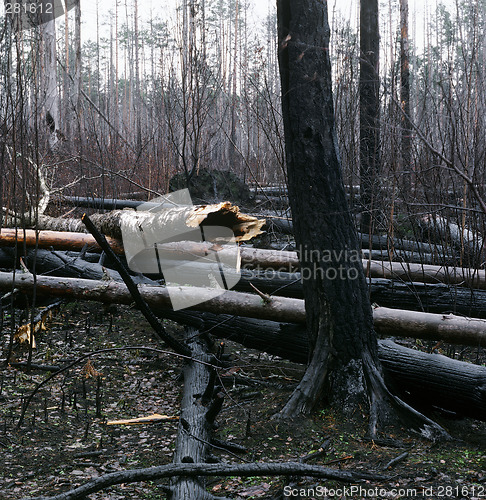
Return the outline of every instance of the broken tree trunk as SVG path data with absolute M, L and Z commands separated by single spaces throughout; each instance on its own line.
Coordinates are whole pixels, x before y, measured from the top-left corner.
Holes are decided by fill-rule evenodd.
M 164 206 L 159 205 L 163 210 L 151 212 L 146 210 L 135 211 L 129 210 L 117 210 L 103 214 L 94 214 L 91 218 L 97 229 L 106 236 L 121 239 L 123 230 L 132 231 L 135 235 L 139 230 L 140 226 L 150 227 L 152 231 L 159 231 L 162 236 L 166 234 L 179 234 L 181 227 L 197 229 L 198 227 L 209 226 L 227 227 L 233 231 L 236 241 L 246 241 L 261 233 L 261 228 L 266 221 L 239 212 L 239 208 L 226 202 L 213 205 L 193 206 L 178 206 L 168 209 Z M 38 230 L 44 230 L 86 233 L 86 228 L 80 219 L 57 218 L 41 215 L 31 224 Z
M 379 358 L 384 368 L 387 382 L 403 399 L 429 410 L 433 407 L 441 408 L 459 415 L 486 421 L 486 368 L 448 358 L 438 354 L 429 354 L 403 347 L 389 340 L 379 340 L 378 345 Z M 257 320 L 226 315 L 214 315 L 210 313 L 197 313 L 186 311 L 170 312 L 168 316 L 180 323 L 192 325 L 215 336 L 237 342 L 247 347 L 267 352 L 304 365 L 308 360 L 308 342 L 306 329 L 301 325 Z M 444 317 L 442 325 L 440 315 L 425 315 L 438 317 L 434 328 L 424 322 L 418 326 L 427 332 L 425 338 L 437 338 L 438 334 L 445 335 L 449 342 L 448 317 Z M 486 339 L 485 321 L 478 321 L 483 324 L 479 334 L 484 346 Z M 476 326 L 475 320 L 466 320 L 466 326 L 472 333 Z M 389 333 L 397 334 L 390 323 Z M 384 310 L 385 315 L 394 311 Z
M 486 345 L 486 321 L 469 319 L 451 315 L 442 315 L 389 309 L 381 307 L 374 309 L 373 317 L 375 329 L 380 333 L 390 334 L 391 328 L 395 336 L 445 340 L 451 342 L 478 346 Z M 221 295 L 207 300 L 208 289 L 182 286 L 173 289 L 174 293 L 199 301 L 199 304 L 190 308 L 217 314 L 229 314 L 283 322 L 304 324 L 306 319 L 303 300 L 281 297 L 263 297 L 253 294 L 228 291 Z M 37 276 L 35 284 L 33 276 L 27 273 L 9 273 L 0 272 L 0 291 L 10 291 L 15 288 L 21 291 L 32 293 L 35 285 L 38 296 L 55 296 L 83 300 L 91 300 L 107 303 L 131 304 L 133 299 L 127 288 L 119 282 Z M 143 286 L 139 287 L 141 295 L 157 314 L 164 315 L 170 311 L 171 307 L 170 297 L 167 288 L 160 286 Z M 390 321 L 390 314 L 394 319 Z

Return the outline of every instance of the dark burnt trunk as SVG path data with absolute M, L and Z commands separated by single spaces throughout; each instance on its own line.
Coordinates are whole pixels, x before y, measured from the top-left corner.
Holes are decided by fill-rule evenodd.
M 278 5 L 279 33 L 279 60 L 282 84 L 282 100 L 289 185 L 289 198 L 292 210 L 294 229 L 302 269 L 309 277 L 303 284 L 312 357 L 304 379 L 281 413 L 286 416 L 294 416 L 311 411 L 325 391 L 350 411 L 366 399 L 363 372 L 378 370 L 376 339 L 373 330 L 372 314 L 363 269 L 360 263 L 359 243 L 347 203 L 337 145 L 331 84 L 331 71 L 329 55 L 329 29 L 326 3 L 311 0 L 279 0 Z M 369 360 L 372 365 L 363 367 L 363 359 Z M 370 354 L 366 357 L 362 356 L 364 351 Z
M 277 6 L 282 104 L 289 188 L 289 197 L 302 272 L 307 272 L 309 277 L 303 284 L 311 357 L 304 377 L 286 405 L 280 413 L 280 417 L 296 417 L 300 414 L 310 412 L 325 395 L 348 416 L 367 406 L 370 408 L 370 435 L 376 435 L 379 420 L 385 421 L 395 417 L 390 402 L 414 420 L 413 424 L 429 435 L 444 436 L 442 429 L 391 396 L 385 385 L 378 357 L 376 336 L 373 329 L 373 318 L 363 268 L 361 264 L 359 243 L 346 198 L 335 130 L 329 49 L 330 31 L 327 18 L 327 3 L 315 0 L 277 0 Z
M 379 91 L 379 33 L 378 0 L 361 0 L 360 5 L 360 66 L 359 89 L 360 111 L 360 198 L 362 210 L 361 227 L 363 234 L 373 233 L 372 222 L 377 211 L 377 185 L 379 178 L 379 137 L 380 129 L 379 120 L 380 116 Z
M 427 413 L 439 408 L 458 415 L 486 421 L 486 367 L 480 366 L 456 360 L 437 354 L 429 354 L 401 346 L 390 340 L 380 340 L 378 344 L 379 357 L 384 369 L 386 379 L 393 391 L 411 404 L 417 405 Z M 210 331 L 213 336 L 237 342 L 247 347 L 260 350 L 299 363 L 306 363 L 308 356 L 308 340 L 305 327 L 301 325 L 251 319 L 226 315 L 181 311 L 168 314 L 176 321 L 196 327 L 202 331 Z

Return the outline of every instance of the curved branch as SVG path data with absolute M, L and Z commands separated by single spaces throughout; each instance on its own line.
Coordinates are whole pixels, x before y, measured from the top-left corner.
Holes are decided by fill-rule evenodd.
M 29 500 L 74 500 L 84 498 L 88 495 L 117 484 L 149 481 L 176 476 L 231 476 L 235 475 L 242 476 L 310 476 L 323 479 L 334 480 L 349 483 L 357 483 L 368 480 L 386 480 L 390 477 L 376 475 L 365 472 L 356 472 L 336 470 L 330 468 L 293 462 L 286 463 L 221 464 L 182 463 L 110 473 L 100 477 L 93 479 L 78 487 L 63 493 L 49 497 L 43 496 L 33 498 Z

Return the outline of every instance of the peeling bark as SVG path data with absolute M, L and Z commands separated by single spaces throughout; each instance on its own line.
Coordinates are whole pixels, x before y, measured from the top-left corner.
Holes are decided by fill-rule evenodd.
M 246 241 L 261 233 L 261 229 L 265 221 L 252 216 L 240 213 L 239 208 L 228 202 L 224 202 L 214 205 L 192 206 L 179 206 L 157 212 L 122 210 L 117 210 L 103 214 L 95 214 L 90 217 L 97 228 L 104 235 L 119 239 L 122 237 L 122 228 L 138 232 L 141 224 L 160 234 L 179 234 L 181 226 L 195 229 L 201 226 L 221 226 L 229 228 L 233 231 L 236 241 Z M 38 230 L 43 230 L 86 233 L 86 229 L 80 219 L 73 219 L 55 218 L 42 215 L 35 221 L 30 222 Z M 10 225 L 15 225 L 16 220 L 9 220 Z

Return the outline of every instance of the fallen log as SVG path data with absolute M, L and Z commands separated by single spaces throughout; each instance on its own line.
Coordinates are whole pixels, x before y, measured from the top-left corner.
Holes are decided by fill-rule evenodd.
M 387 385 L 403 399 L 410 401 L 422 408 L 440 408 L 464 416 L 486 421 L 486 367 L 480 366 L 452 359 L 439 354 L 429 354 L 399 346 L 388 339 L 379 343 L 380 359 L 386 371 Z M 406 365 L 406 370 L 402 369 Z
M 419 222 L 432 237 L 439 241 L 448 241 L 450 245 L 469 258 L 476 256 L 480 257 L 483 252 L 484 255 L 484 239 L 476 232 L 452 222 L 441 216 L 434 214 L 429 214 L 422 217 Z
M 380 278 L 367 278 L 371 302 L 384 307 L 426 312 L 459 314 L 479 318 L 486 318 L 486 290 L 474 290 L 442 284 L 406 282 Z M 303 299 L 302 279 L 299 272 L 294 273 L 276 272 L 269 269 L 260 271 L 256 270 L 242 269 L 240 279 L 233 289 L 238 291 L 252 292 L 254 287 L 266 294 Z M 193 266 L 193 271 L 197 273 L 197 266 Z M 203 274 L 206 270 L 202 268 L 199 272 Z
M 167 287 L 157 286 L 148 286 L 142 285 L 140 289 L 140 293 L 145 301 L 154 309 L 171 309 L 171 298 L 182 301 L 189 299 L 193 303 L 198 303 L 190 309 L 206 310 L 218 313 L 227 313 L 267 319 L 279 318 L 291 322 L 305 322 L 305 309 L 303 300 L 281 297 L 273 297 L 266 303 L 259 295 L 228 291 L 214 298 L 214 289 L 210 289 L 194 287 L 172 287 L 170 296 Z M 85 300 L 90 300 L 105 303 L 133 304 L 133 299 L 126 286 L 113 280 L 107 281 L 37 276 L 35 280 L 31 273 L 10 273 L 0 272 L 0 290 L 9 292 L 14 288 L 31 294 L 35 286 L 37 296 L 54 296 Z M 208 295 L 213 297 L 208 300 Z
M 438 258 L 442 258 L 449 253 L 441 244 L 434 244 L 418 241 L 409 240 L 398 238 L 391 239 L 386 235 L 370 235 L 362 233 L 358 233 L 358 237 L 361 242 L 362 248 L 368 248 L 374 250 L 381 250 L 385 251 L 392 250 L 394 251 L 399 250 L 421 254 L 431 254 Z
M 22 260 L 29 270 L 33 271 L 35 263 L 35 269 L 37 273 L 60 277 L 80 278 L 92 280 L 108 280 L 123 281 L 118 272 L 103 266 L 98 263 L 86 261 L 79 253 L 58 251 L 52 251 L 41 249 L 35 250 L 30 248 L 26 254 L 22 256 Z M 0 251 L 0 268 L 11 269 L 18 267 L 16 251 L 10 248 L 2 248 Z M 131 277 L 136 284 L 143 284 L 141 283 L 156 285 L 157 283 L 146 276 L 135 274 Z M 99 261 L 101 255 L 96 255 Z
M 398 238 L 391 239 L 386 235 L 372 235 L 357 233 L 362 247 L 372 250 L 380 250 L 386 252 L 391 249 L 396 255 L 399 250 L 398 254 L 401 258 L 405 259 L 408 254 L 412 254 L 417 258 L 424 257 L 428 255 L 427 260 L 441 260 L 445 259 L 452 260 L 454 259 L 442 245 Z M 162 207 L 162 204 L 149 201 L 145 201 L 126 199 L 92 197 L 72 196 L 64 196 L 58 200 L 69 205 L 84 208 L 89 208 L 109 210 L 138 209 L 142 204 L 146 210 Z M 292 220 L 279 217 L 262 216 L 262 218 L 268 218 L 264 229 L 271 230 L 274 228 L 287 234 L 292 234 L 293 231 Z M 277 187 L 273 187 L 266 191 L 261 188 L 257 190 L 268 194 L 287 188 Z M 270 196 L 263 199 L 265 201 L 274 200 Z M 281 201 L 283 197 L 275 197 L 275 201 Z M 166 207 L 171 205 L 165 204 Z
M 486 289 L 486 271 L 481 269 L 466 269 L 454 267 L 378 261 L 363 259 L 363 264 L 369 277 L 376 278 L 397 279 L 410 282 L 439 283 L 454 284 L 460 286 L 481 289 Z M 11 246 L 16 243 L 28 246 L 35 246 L 37 241 L 38 248 L 49 248 L 73 250 L 80 250 L 87 246 L 88 251 L 100 251 L 99 247 L 93 237 L 89 234 L 73 233 L 58 231 L 43 231 L 6 229 L 0 229 L 0 246 Z M 272 269 L 276 272 L 296 272 L 300 268 L 297 252 L 267 250 L 240 246 L 241 267 L 245 269 Z M 170 252 L 182 259 L 206 256 L 213 243 L 183 242 L 169 243 L 158 246 L 159 251 Z M 123 254 L 123 246 L 120 240 L 108 238 L 111 246 L 117 254 Z M 224 256 L 231 252 L 225 249 L 220 252 Z
M 74 232 L 52 231 L 47 230 L 37 231 L 30 229 L 16 229 L 2 228 L 0 231 L 0 247 L 6 247 L 16 245 L 20 246 L 25 244 L 27 247 L 50 248 L 55 248 L 59 250 L 80 250 L 85 247 L 90 251 L 100 251 L 99 247 L 92 235 L 81 232 Z M 110 245 L 114 252 L 118 254 L 123 254 L 123 243 L 118 239 L 107 237 Z
M 378 305 L 392 308 L 433 313 L 450 313 L 477 318 L 486 318 L 486 290 L 474 290 L 458 287 L 453 287 L 443 284 L 433 284 L 395 281 L 382 279 L 370 279 L 370 297 L 372 302 Z
M 184 370 L 184 383 L 177 437 L 173 462 L 175 464 L 202 463 L 206 462 L 210 453 L 210 444 L 215 417 L 219 412 L 222 402 L 222 394 L 214 394 L 214 382 L 215 378 L 211 373 L 213 369 L 210 365 L 216 359 L 210 353 L 206 342 L 194 328 L 186 328 L 184 338 L 189 349 L 191 358 L 186 364 Z M 216 499 L 206 491 L 204 478 L 195 476 L 178 476 L 172 482 L 170 489 L 170 498 L 174 500 L 184 500 L 191 498 L 211 500 Z M 216 407 L 217 411 L 211 411 Z
M 448 261 L 456 261 L 456 256 L 451 254 L 450 250 L 439 244 L 429 243 L 419 241 L 407 240 L 399 238 L 391 239 L 386 235 L 371 235 L 358 233 L 358 237 L 362 248 L 372 251 L 380 251 L 375 254 L 376 256 L 380 252 L 388 257 L 387 252 L 391 250 L 394 256 L 405 259 L 411 255 L 418 260 L 422 257 L 422 263 L 428 263 L 424 260 L 434 261 L 444 263 Z M 276 230 L 285 234 L 293 235 L 293 225 L 292 220 L 283 218 L 266 216 L 267 219 L 266 230 Z
M 431 265 L 444 265 L 453 266 L 458 263 L 458 259 L 455 257 L 448 254 L 444 256 L 437 256 L 436 254 L 424 253 L 399 249 L 396 249 L 392 252 L 385 249 L 377 250 L 362 249 L 363 259 L 368 260 L 388 261 L 399 262 L 404 262 L 416 264 Z
M 396 310 L 381 307 L 374 309 L 374 322 L 377 333 L 389 334 L 392 328 L 395 336 L 445 340 L 466 345 L 486 346 L 486 320 L 470 319 L 457 316 Z M 206 301 L 209 293 L 214 291 L 201 288 L 180 286 L 174 289 L 175 293 L 199 303 L 191 309 L 219 314 L 229 314 L 283 322 L 305 324 L 305 308 L 303 300 L 281 297 L 272 297 L 265 301 L 259 295 L 230 291 Z M 84 300 L 91 300 L 107 303 L 131 304 L 134 300 L 125 285 L 114 281 L 105 281 L 37 276 L 35 284 L 33 276 L 28 273 L 17 273 L 14 278 L 12 273 L 0 272 L 0 291 L 11 291 L 12 287 L 31 294 L 35 285 L 38 296 L 56 296 Z M 171 302 L 167 287 L 142 285 L 138 288 L 143 298 L 154 310 L 163 315 L 171 309 Z M 392 314 L 394 319 L 390 320 Z
M 379 358 L 384 368 L 387 381 L 393 389 L 404 400 L 429 410 L 435 407 L 460 415 L 486 421 L 486 368 L 481 366 L 454 360 L 438 354 L 429 354 L 400 346 L 389 340 L 379 340 Z M 226 315 L 215 315 L 208 313 L 199 314 L 187 311 L 169 312 L 169 317 L 178 322 L 192 325 L 215 336 L 237 342 L 245 346 L 279 356 L 294 362 L 305 364 L 308 360 L 308 342 L 306 329 L 301 325 L 256 320 Z M 448 319 L 446 316 L 442 325 L 437 317 L 435 327 L 420 325 L 426 331 L 425 338 L 438 338 L 437 335 L 444 335 L 448 339 Z M 486 338 L 485 321 L 480 321 L 483 327 L 480 331 L 481 344 L 485 345 Z M 478 326 L 474 320 L 467 320 L 466 327 L 472 331 Z M 390 322 L 390 329 L 381 333 L 398 334 Z M 385 310 L 384 317 L 394 312 Z
M 457 316 L 450 314 L 436 314 L 392 309 L 384 307 L 376 307 L 373 312 L 374 324 L 378 333 L 383 336 L 405 336 L 401 332 L 408 331 L 411 337 L 427 340 L 441 340 L 447 343 L 477 347 L 486 347 L 486 320 Z
M 237 207 L 228 202 L 213 205 L 191 206 L 187 205 L 175 206 L 170 209 L 150 212 L 146 210 L 135 211 L 131 210 L 117 210 L 102 214 L 94 214 L 91 218 L 97 229 L 106 236 L 118 239 L 122 238 L 122 230 L 130 231 L 135 235 L 139 230 L 140 226 L 149 227 L 155 232 L 159 232 L 163 235 L 168 233 L 175 235 L 180 234 L 181 226 L 194 229 L 207 226 L 227 227 L 232 230 L 236 241 L 246 241 L 261 233 L 261 228 L 264 224 L 265 220 L 241 213 Z M 80 219 L 58 218 L 41 215 L 36 220 L 32 222 L 37 230 L 46 230 L 77 233 L 86 233 L 86 228 Z
M 398 279 L 411 282 L 440 283 L 454 284 L 466 287 L 482 289 L 486 289 L 486 271 L 481 269 L 472 269 L 453 267 L 379 261 L 363 259 L 363 263 L 367 276 L 374 278 Z M 240 252 L 242 268 L 251 269 L 272 269 L 279 272 L 296 272 L 300 267 L 297 252 L 268 250 L 248 247 L 241 247 Z
M 135 209 L 145 203 L 147 203 L 146 209 L 152 208 L 156 208 L 156 206 L 160 206 L 160 204 L 151 203 L 138 200 L 129 200 L 109 198 L 90 197 L 72 196 L 62 196 L 57 201 L 67 205 L 83 208 L 89 208 L 111 210 L 122 210 L 126 208 Z

